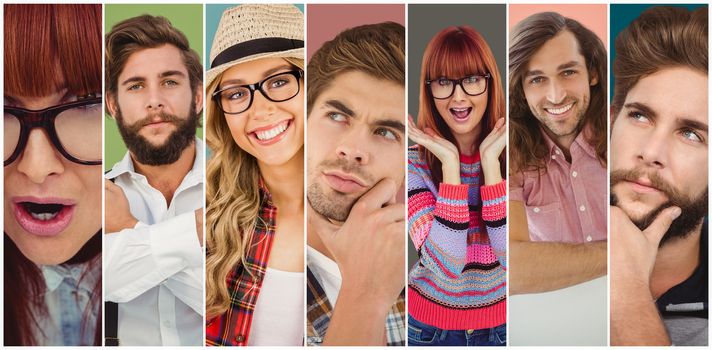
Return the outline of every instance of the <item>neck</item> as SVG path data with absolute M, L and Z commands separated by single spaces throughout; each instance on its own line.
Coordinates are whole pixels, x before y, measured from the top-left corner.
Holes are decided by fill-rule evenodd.
M 458 147 L 460 153 L 467 156 L 471 156 L 475 154 L 478 150 L 476 146 L 478 145 L 478 139 L 481 132 L 481 121 L 473 130 L 467 133 L 463 134 L 458 134 L 452 133 L 457 143 Z
M 571 162 L 571 155 L 570 150 L 571 146 L 578 135 L 580 131 L 578 130 L 570 134 L 561 136 L 555 134 L 545 126 L 543 128 L 546 133 L 551 140 L 559 147 L 566 157 L 567 161 Z
M 286 210 L 290 212 L 302 211 L 304 207 L 304 167 L 303 146 L 295 155 L 292 159 L 281 165 L 268 165 L 259 161 L 258 164 L 261 174 L 266 186 L 269 190 L 275 206 L 281 210 Z
M 183 150 L 178 160 L 174 163 L 162 165 L 148 165 L 138 162 L 132 155 L 132 159 L 134 166 L 136 172 L 145 176 L 152 187 L 160 191 L 166 200 L 167 207 L 170 205 L 174 194 L 183 179 L 192 168 L 196 157 L 196 148 L 195 141 Z
M 650 287 L 654 298 L 656 299 L 673 287 L 690 277 L 699 264 L 700 254 L 701 222 L 684 239 L 673 239 L 658 249 L 658 252 L 650 279 Z

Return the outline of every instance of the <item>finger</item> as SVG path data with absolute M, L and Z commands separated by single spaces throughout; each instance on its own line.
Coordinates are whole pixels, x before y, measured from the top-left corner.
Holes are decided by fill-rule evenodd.
M 652 244 L 653 242 L 657 248 L 662 238 L 669 228 L 672 222 L 680 215 L 681 211 L 680 207 L 669 207 L 659 213 L 655 220 L 646 228 L 643 232 Z
M 393 203 L 395 204 L 390 204 L 376 211 L 373 215 L 378 215 L 382 223 L 403 222 L 405 215 L 405 205 L 402 203 Z
M 307 219 L 308 225 L 310 230 L 317 233 L 322 240 L 323 241 L 329 240 L 338 229 L 338 226 L 332 223 L 325 217 L 319 213 L 314 210 L 310 204 L 307 204 Z
M 367 192 L 354 204 L 353 208 L 359 210 L 363 210 L 365 214 L 370 213 L 382 207 L 383 205 L 388 203 L 391 198 L 395 195 L 397 189 L 394 181 L 388 178 L 385 178 L 381 180 L 372 188 Z
M 505 118 L 499 118 L 496 122 L 494 129 L 496 130 L 504 126 L 505 122 Z

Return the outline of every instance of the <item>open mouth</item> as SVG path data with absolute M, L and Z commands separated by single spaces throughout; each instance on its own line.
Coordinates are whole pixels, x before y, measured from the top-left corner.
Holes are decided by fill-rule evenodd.
M 255 130 L 249 133 L 257 140 L 258 143 L 265 145 L 272 144 L 278 142 L 285 135 L 287 130 L 289 129 L 293 122 L 293 119 L 288 119 L 271 126 L 266 127 Z
M 64 230 L 70 224 L 74 211 L 74 205 L 58 203 L 43 203 L 28 201 L 14 202 L 14 213 L 18 223 L 24 229 L 30 233 L 41 236 L 53 236 L 58 234 Z
M 459 121 L 463 121 L 467 119 L 472 111 L 472 107 L 467 107 L 463 108 L 450 108 L 449 110 L 452 115 L 455 119 Z
M 568 104 L 561 107 L 555 108 L 545 108 L 545 109 L 549 114 L 556 115 L 561 115 L 567 112 L 573 107 L 574 103 L 573 102 Z

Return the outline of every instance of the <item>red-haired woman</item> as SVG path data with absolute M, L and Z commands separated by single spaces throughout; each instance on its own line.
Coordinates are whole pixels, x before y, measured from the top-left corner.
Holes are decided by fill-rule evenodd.
M 4 5 L 4 276 L 4 345 L 101 345 L 101 197 L 102 185 L 101 30 L 102 18 L 101 5 Z
M 417 144 L 408 150 L 408 190 L 409 234 L 419 253 L 419 260 L 410 270 L 408 295 L 409 311 L 408 344 L 412 346 L 425 345 L 506 345 L 506 187 L 503 152 L 506 143 L 505 102 L 501 78 L 491 50 L 480 34 L 468 26 L 446 28 L 432 39 L 425 50 L 421 71 L 420 100 L 417 126 L 410 122 L 409 138 Z

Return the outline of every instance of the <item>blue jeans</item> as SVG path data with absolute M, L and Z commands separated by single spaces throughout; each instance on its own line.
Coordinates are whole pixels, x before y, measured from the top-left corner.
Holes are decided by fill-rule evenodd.
M 410 316 L 408 318 L 408 346 L 506 346 L 506 324 L 501 325 L 493 328 L 476 330 L 443 330 L 423 323 Z

